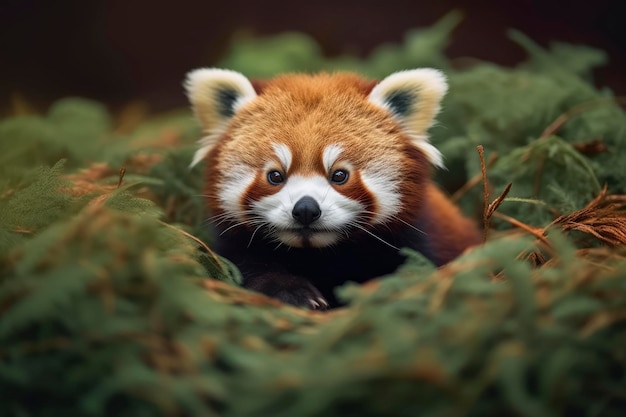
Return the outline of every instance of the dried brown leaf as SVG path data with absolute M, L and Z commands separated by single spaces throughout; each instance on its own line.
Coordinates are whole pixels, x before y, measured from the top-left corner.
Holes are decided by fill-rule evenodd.
M 592 236 L 605 244 L 612 246 L 626 245 L 626 195 L 617 195 L 609 196 L 606 185 L 598 196 L 582 209 L 566 215 L 563 215 L 554 220 L 549 226 L 558 225 L 564 232 L 573 231 L 578 231 Z

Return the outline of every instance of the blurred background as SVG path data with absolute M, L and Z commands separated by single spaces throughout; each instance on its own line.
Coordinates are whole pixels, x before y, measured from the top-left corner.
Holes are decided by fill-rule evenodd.
M 195 67 L 217 65 L 233 43 L 242 38 L 277 34 L 286 31 L 301 31 L 318 42 L 324 55 L 330 57 L 348 54 L 364 57 L 381 43 L 401 43 L 407 30 L 432 25 L 453 8 L 462 12 L 463 19 L 453 32 L 445 54 L 455 62 L 462 62 L 465 56 L 512 66 L 524 59 L 526 53 L 506 36 L 507 30 L 514 27 L 544 46 L 555 40 L 587 45 L 604 50 L 608 56 L 608 64 L 594 71 L 596 86 L 609 86 L 617 95 L 626 93 L 626 41 L 626 0 L 521 0 L 508 2 L 481 0 L 399 1 L 351 1 L 323 0 L 290 3 L 276 0 L 203 2 L 188 0 L 165 2 L 141 0 L 3 0 L 0 9 L 0 115 L 9 115 L 20 101 L 41 110 L 60 97 L 81 96 L 102 101 L 114 111 L 130 101 L 141 100 L 154 112 L 187 105 L 180 85 L 186 72 Z

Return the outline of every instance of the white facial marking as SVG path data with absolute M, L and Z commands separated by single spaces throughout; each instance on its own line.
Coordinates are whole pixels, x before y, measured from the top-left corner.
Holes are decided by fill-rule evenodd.
M 241 211 L 241 207 L 240 203 L 241 197 L 250 185 L 255 180 L 255 173 L 248 167 L 244 165 L 235 165 L 226 171 L 220 188 L 219 197 L 222 209 L 227 213 L 236 213 L 238 220 L 241 221 L 245 219 L 244 215 Z
M 325 148 L 323 152 L 323 166 L 329 174 L 333 165 L 336 161 L 343 150 L 341 146 L 334 144 L 335 145 L 330 145 Z
M 413 135 L 409 135 L 413 144 L 425 154 L 427 158 L 435 167 L 445 169 L 445 165 L 443 161 L 443 155 L 434 145 L 429 142 L 429 138 L 427 136 Z
M 385 166 L 380 166 L 369 168 L 361 171 L 361 179 L 363 183 L 376 198 L 377 209 L 374 217 L 371 222 L 374 224 L 380 224 L 385 222 L 397 214 L 401 208 L 401 197 L 398 188 L 399 182 L 394 172 L 389 172 L 389 168 Z
M 191 163 L 190 162 L 189 168 L 192 168 L 201 161 L 205 159 L 208 154 L 213 146 L 219 138 L 222 133 L 222 128 L 214 130 L 219 133 L 208 134 L 196 142 L 201 146 L 195 153 Z
M 263 198 L 253 204 L 252 209 L 256 215 L 264 218 L 270 224 L 277 229 L 274 235 L 279 241 L 293 247 L 300 247 L 306 244 L 315 247 L 322 247 L 330 245 L 338 241 L 341 237 L 342 232 L 363 210 L 362 204 L 345 196 L 338 192 L 329 184 L 327 179 L 321 176 L 306 177 L 294 175 L 288 178 L 287 182 L 277 193 Z M 292 213 L 294 205 L 304 196 L 309 196 L 317 202 L 321 211 L 321 217 L 310 226 L 310 232 L 306 240 L 300 232 L 301 225 L 294 220 Z
M 288 146 L 281 144 L 273 144 L 273 148 L 278 158 L 281 163 L 284 170 L 286 172 L 288 171 L 291 165 L 292 159 L 292 154 Z

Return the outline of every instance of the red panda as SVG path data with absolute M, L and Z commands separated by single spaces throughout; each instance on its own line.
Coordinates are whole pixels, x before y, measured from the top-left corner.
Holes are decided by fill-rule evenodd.
M 405 259 L 398 249 L 406 246 L 420 252 L 439 267 L 480 241 L 480 235 L 474 222 L 464 217 L 431 180 L 431 165 L 442 167 L 442 155 L 428 140 L 427 130 L 433 121 L 447 88 L 446 78 L 437 70 L 424 68 L 397 72 L 379 82 L 367 80 L 353 73 L 288 74 L 264 81 L 250 81 L 241 73 L 220 69 L 199 69 L 188 73 L 185 85 L 193 110 L 205 133 L 191 165 L 206 161 L 206 196 L 216 232 L 215 250 L 238 266 L 243 276 L 243 286 L 294 305 L 322 309 L 339 305 L 332 289 L 348 281 L 361 282 L 393 272 Z

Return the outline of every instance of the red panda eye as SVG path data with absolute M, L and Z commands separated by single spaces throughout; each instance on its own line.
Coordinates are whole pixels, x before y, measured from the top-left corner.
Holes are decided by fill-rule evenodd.
M 275 171 L 270 171 L 267 175 L 267 179 L 270 184 L 273 185 L 278 185 L 284 182 L 284 177 L 282 173 L 280 171 L 274 170 Z
M 337 185 L 341 185 L 346 183 L 349 177 L 349 173 L 345 170 L 340 169 L 335 171 L 331 174 L 330 180 L 333 184 Z

